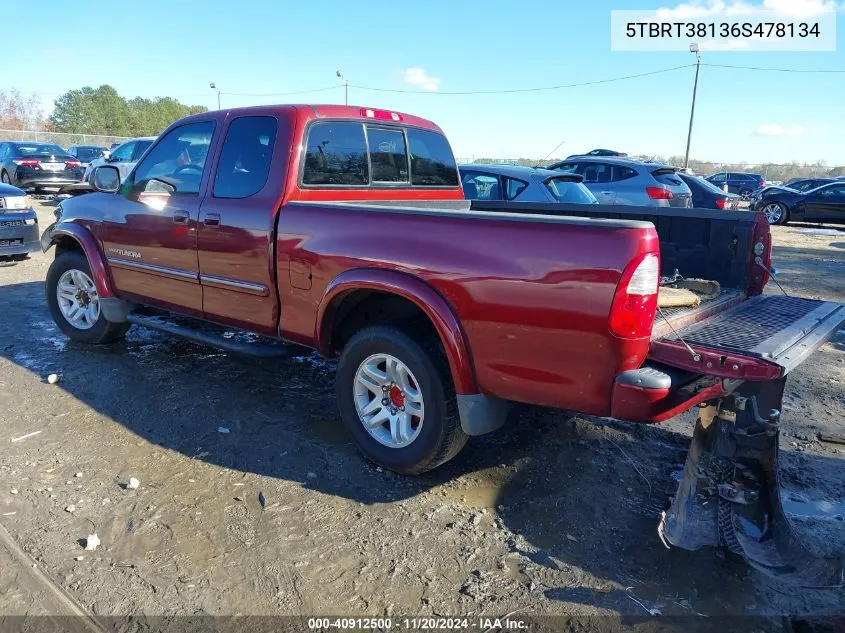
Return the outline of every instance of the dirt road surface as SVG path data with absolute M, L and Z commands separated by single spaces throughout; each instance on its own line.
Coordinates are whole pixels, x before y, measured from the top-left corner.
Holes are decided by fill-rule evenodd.
M 20 265 L 0 269 L 0 526 L 47 578 L 92 616 L 159 615 L 482 615 L 566 615 L 573 630 L 615 631 L 651 610 L 667 616 L 695 616 L 682 631 L 715 616 L 737 616 L 742 629 L 753 620 L 758 630 L 791 630 L 797 620 L 845 615 L 845 597 L 840 590 L 795 590 L 771 585 L 744 565 L 709 551 L 666 550 L 656 535 L 657 519 L 676 487 L 694 421 L 691 413 L 650 428 L 530 407 L 518 407 L 500 432 L 472 440 L 457 460 L 417 479 L 396 476 L 363 461 L 338 422 L 333 393 L 333 364 L 308 353 L 268 362 L 239 357 L 135 327 L 121 343 L 99 349 L 69 343 L 52 323 L 45 307 L 43 280 L 53 255 L 37 253 Z M 806 538 L 820 551 L 845 551 L 845 446 L 819 442 L 816 433 L 842 433 L 845 392 L 845 332 L 840 332 L 790 377 L 782 420 L 782 473 L 788 507 Z M 774 262 L 786 292 L 845 302 L 845 232 L 808 226 L 775 227 Z M 25 563 L 2 557 L 0 615 L 33 613 L 28 594 L 43 592 L 42 579 L 5 570 Z M 42 229 L 51 221 L 53 202 L 37 203 Z M 84 551 L 85 538 L 95 532 L 102 543 L 96 551 Z M 131 476 L 141 481 L 137 490 L 125 487 Z M 61 378 L 54 386 L 45 380 L 53 372 Z

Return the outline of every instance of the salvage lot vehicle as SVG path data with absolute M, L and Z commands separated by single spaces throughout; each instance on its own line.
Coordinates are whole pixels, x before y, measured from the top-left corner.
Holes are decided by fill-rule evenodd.
M 92 177 L 98 193 L 62 202 L 58 222 L 41 236 L 44 249 L 57 248 L 47 279 L 47 302 L 55 323 L 73 340 L 101 344 L 117 339 L 134 323 L 208 343 L 212 337 L 184 317 L 221 324 L 318 349 L 326 357 L 338 356 L 337 399 L 343 423 L 362 452 L 376 463 L 407 475 L 426 471 L 455 457 L 469 437 L 494 430 L 504 423 L 510 400 L 641 422 L 657 422 L 703 404 L 680 490 L 660 527 L 665 541 L 690 549 L 724 543 L 758 567 L 800 583 L 836 584 L 843 578 L 840 561 L 816 558 L 794 540 L 778 498 L 776 470 L 778 410 L 787 374 L 830 337 L 845 317 L 843 305 L 799 298 L 761 295 L 769 276 L 771 245 L 768 223 L 761 214 L 700 209 L 504 202 L 464 202 L 453 154 L 439 127 L 426 120 L 395 112 L 345 106 L 266 106 L 192 115 L 169 127 L 124 181 L 114 166 L 100 166 Z M 721 283 L 721 295 L 696 307 L 656 311 L 661 268 Z M 227 348 L 271 356 L 274 344 L 243 346 L 221 338 L 212 343 Z
M 48 143 L 28 142 L 2 142 L 0 146 L 0 180 L 6 184 L 10 184 L 25 190 L 36 191 L 57 191 L 64 185 L 82 181 L 83 170 L 82 165 L 76 157 L 70 155 L 60 146 Z
M 703 178 L 678 171 L 677 175 L 690 189 L 692 193 L 692 206 L 700 208 L 734 209 L 743 208 L 748 208 L 749 203 L 741 199 L 738 195 L 727 193 L 717 187 Z
M 36 251 L 40 248 L 38 223 L 36 213 L 28 204 L 26 193 L 21 189 L 5 184 L 0 184 L 0 259 L 9 257 L 14 260 L 21 260 L 26 258 L 28 253 Z
M 91 162 L 108 154 L 108 150 L 104 147 L 100 146 L 86 145 L 72 145 L 67 149 L 68 154 L 77 158 L 81 163 L 83 168 L 87 168 Z
M 584 178 L 584 183 L 596 197 L 600 203 L 607 204 L 679 207 L 692 207 L 692 198 L 690 190 L 676 174 L 677 169 L 667 165 L 620 157 L 601 157 L 586 156 L 569 159 L 550 165 L 549 169 L 563 172 L 581 174 Z
M 98 166 L 106 164 L 115 164 L 119 170 L 121 178 L 125 179 L 140 158 L 150 146 L 156 137 L 140 137 L 127 140 L 113 147 L 109 152 L 108 156 L 104 155 L 91 161 L 85 170 L 83 179 L 87 182 L 90 182 L 91 172 Z
M 501 200 L 527 202 L 555 202 L 589 204 L 597 203 L 596 197 L 583 185 L 583 177 L 577 174 L 564 174 L 550 170 L 527 166 L 470 164 L 459 167 L 464 195 L 468 200 Z
M 845 224 L 845 183 L 837 180 L 814 189 L 799 191 L 788 188 L 769 188 L 762 191 L 751 200 L 754 209 L 763 213 L 771 224 L 785 224 L 789 221 L 807 221 Z
M 749 199 L 753 192 L 766 185 L 765 179 L 759 174 L 740 172 L 718 172 L 705 179 L 720 188 L 727 184 L 727 192 L 737 194 L 744 199 Z

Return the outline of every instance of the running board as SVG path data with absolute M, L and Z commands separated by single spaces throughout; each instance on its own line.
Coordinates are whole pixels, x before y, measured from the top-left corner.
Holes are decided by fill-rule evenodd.
M 233 330 L 201 321 L 181 317 L 174 319 L 158 316 L 150 316 L 133 313 L 126 316 L 128 323 L 175 335 L 199 344 L 211 346 L 229 352 L 263 358 L 289 358 L 303 353 L 306 348 L 293 344 L 289 344 L 256 336 L 256 340 L 252 341 L 235 340 L 231 338 L 227 338 L 222 334 Z
M 706 546 L 721 546 L 743 556 L 752 567 L 788 584 L 805 587 L 836 587 L 845 584 L 842 555 L 823 557 L 814 553 L 799 540 L 782 506 L 778 472 L 779 410 L 786 378 L 774 382 L 744 383 L 737 392 L 701 409 L 679 487 L 670 507 L 662 516 L 658 531 L 665 544 L 693 550 Z

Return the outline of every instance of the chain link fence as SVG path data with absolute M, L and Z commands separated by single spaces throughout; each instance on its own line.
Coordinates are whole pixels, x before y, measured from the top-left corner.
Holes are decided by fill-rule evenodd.
M 61 133 L 51 132 L 19 130 L 10 130 L 0 129 L 0 141 L 30 141 L 54 143 L 64 148 L 74 145 L 93 145 L 109 148 L 112 144 L 121 142 L 130 137 L 103 135 Z

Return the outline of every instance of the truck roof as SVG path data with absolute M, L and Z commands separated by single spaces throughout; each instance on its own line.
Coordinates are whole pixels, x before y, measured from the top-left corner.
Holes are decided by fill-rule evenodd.
M 215 118 L 222 118 L 228 115 L 246 115 L 296 113 L 305 121 L 322 118 L 337 118 L 409 125 L 442 133 L 442 129 L 432 121 L 413 115 L 392 110 L 363 106 L 328 104 L 274 104 L 232 108 L 196 114 L 180 120 L 180 122 L 195 120 L 206 119 L 211 115 Z

